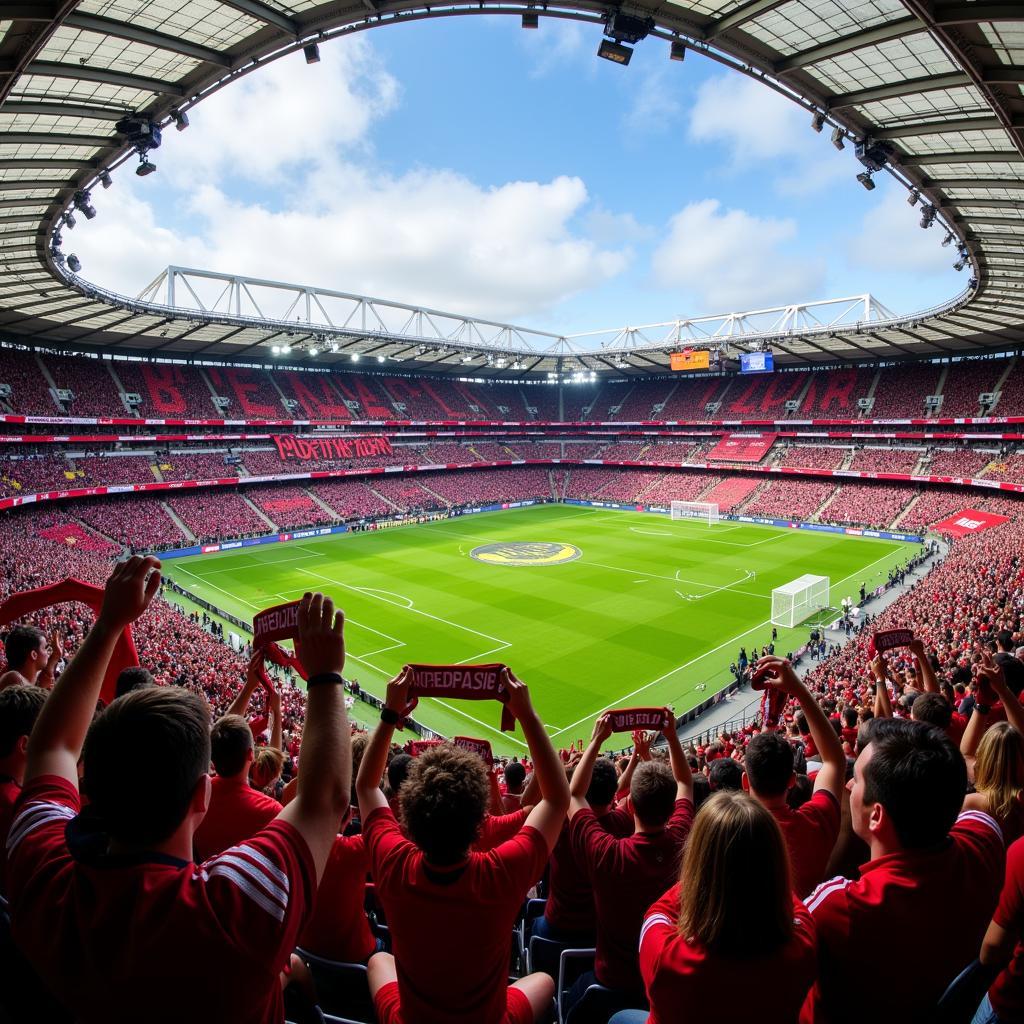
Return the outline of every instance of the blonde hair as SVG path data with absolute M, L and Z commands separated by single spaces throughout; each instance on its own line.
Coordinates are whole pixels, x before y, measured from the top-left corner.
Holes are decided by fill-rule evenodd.
M 681 910 L 678 925 L 680 934 L 690 943 L 698 943 L 721 954 L 744 956 L 770 952 L 786 943 L 793 935 L 793 908 L 789 857 L 782 833 L 770 811 L 754 798 L 744 793 L 724 791 L 715 794 L 701 806 L 686 846 L 681 871 Z
M 986 731 L 979 746 L 975 763 L 975 789 L 987 798 L 989 805 L 989 812 L 1000 821 L 1004 821 L 1010 816 L 1024 789 L 1024 736 L 1007 722 L 999 722 Z
M 271 747 L 261 747 L 256 752 L 253 759 L 250 775 L 251 783 L 255 788 L 262 790 L 275 782 L 282 772 L 285 756 L 281 750 Z

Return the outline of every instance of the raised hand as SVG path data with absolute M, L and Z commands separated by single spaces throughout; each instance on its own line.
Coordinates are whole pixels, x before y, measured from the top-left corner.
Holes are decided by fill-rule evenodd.
M 140 617 L 146 609 L 159 588 L 161 581 L 160 572 L 161 562 L 153 556 L 135 556 L 117 564 L 106 583 L 102 605 L 97 620 L 97 624 L 117 632 Z
M 795 695 L 805 688 L 788 660 L 778 656 L 770 655 L 759 659 L 756 664 L 755 676 L 763 678 L 768 684 L 776 687 L 787 694 Z
M 298 613 L 300 661 L 310 676 L 328 673 L 342 674 L 345 665 L 344 614 L 340 609 L 336 613 L 332 599 L 320 593 L 306 593 L 301 600 Z
M 404 666 L 397 676 L 390 680 L 386 687 L 385 706 L 404 717 L 410 702 L 409 692 L 413 677 L 412 671 L 409 666 Z
M 592 732 L 591 743 L 597 742 L 599 744 L 604 743 L 612 735 L 612 729 L 611 720 L 609 715 L 603 715 L 595 721 Z
M 518 721 L 522 722 L 524 718 L 535 715 L 528 688 L 510 669 L 506 668 L 504 672 L 504 685 L 509 695 L 507 706 L 509 710 Z

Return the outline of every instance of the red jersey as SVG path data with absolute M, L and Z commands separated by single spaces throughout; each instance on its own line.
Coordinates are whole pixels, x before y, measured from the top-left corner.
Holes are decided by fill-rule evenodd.
M 512 928 L 528 889 L 540 879 L 549 854 L 542 833 L 525 825 L 514 838 L 485 853 L 473 853 L 456 865 L 441 868 L 428 864 L 419 848 L 404 837 L 389 808 L 376 808 L 363 822 L 363 835 L 369 851 L 377 896 L 384 908 L 392 935 L 403 1019 L 416 1024 L 499 1024 L 505 1016 Z
M 182 1020 L 229 1021 L 250 1024 L 279 1024 L 285 1019 L 279 974 L 286 964 L 315 892 L 315 869 L 308 847 L 299 832 L 286 822 L 274 821 L 260 835 L 198 866 L 157 853 L 78 860 L 69 850 L 64 831 L 81 809 L 77 789 L 59 776 L 43 776 L 29 782 L 20 797 L 8 840 L 13 937 L 41 977 L 82 1024 L 130 1024 L 142 1015 L 152 1024 L 180 1024 Z
M 369 869 L 369 857 L 362 835 L 339 836 L 335 840 L 317 891 L 313 912 L 299 936 L 298 945 L 323 958 L 350 963 L 365 962 L 376 948 L 376 942 L 369 925 L 364 908 L 366 879 Z
M 232 778 L 214 777 L 211 781 L 211 797 L 208 812 L 194 834 L 193 843 L 197 861 L 202 861 L 247 839 L 259 832 L 280 813 L 282 808 L 279 802 L 252 788 L 245 776 Z
M 790 854 L 794 894 L 804 899 L 824 878 L 828 862 L 839 835 L 841 820 L 840 804 L 829 790 L 817 790 L 811 798 L 795 811 L 788 807 L 770 808 L 782 831 Z
M 803 904 L 794 898 L 794 933 L 789 942 L 771 954 L 741 958 L 716 954 L 700 944 L 691 944 L 679 933 L 677 924 L 680 912 L 680 888 L 678 884 L 650 907 L 645 917 L 640 938 L 640 967 L 651 1008 L 648 1024 L 673 1024 L 680 1019 L 680 1008 L 685 1007 L 686 1019 L 713 1020 L 720 1016 L 723 992 L 763 993 L 765 998 L 759 1001 L 756 1017 L 758 1024 L 793 1024 L 815 976 L 817 962 L 816 935 L 813 921 Z
M 872 1001 L 870 1016 L 874 1024 L 923 1022 L 931 1019 L 936 1004 L 946 987 L 976 956 L 999 896 L 1004 873 L 1005 853 L 1000 827 L 990 816 L 978 811 L 961 812 L 947 840 L 937 850 L 900 852 L 878 858 L 861 867 L 859 882 L 839 877 L 820 885 L 806 902 L 818 930 L 820 964 L 817 981 L 802 1009 L 801 1024 L 833 1024 L 864 1021 L 864 1001 L 855 997 L 867 977 L 881 997 Z M 955 899 L 955 912 L 951 911 L 950 898 Z
M 586 869 L 577 859 L 571 842 L 569 823 L 565 822 L 562 828 L 549 862 L 549 891 L 544 917 L 554 928 L 568 932 L 593 932 L 596 927 L 593 893 Z M 613 809 L 596 818 L 603 829 L 615 837 L 622 838 L 634 834 L 634 818 L 625 811 Z
M 989 997 L 993 1008 L 1000 1019 L 1008 1021 L 1024 1019 L 1024 839 L 1019 839 L 1008 849 L 1005 880 L 999 903 L 994 915 L 995 922 L 1005 930 L 1019 937 L 1011 961 L 999 975 L 990 990 Z
M 506 815 L 487 815 L 484 820 L 479 838 L 473 846 L 474 851 L 485 852 L 514 837 L 522 827 L 528 815 L 524 808 Z
M 678 879 L 681 850 L 692 825 L 695 809 L 689 799 L 678 800 L 665 829 L 655 833 L 638 833 L 618 840 L 603 829 L 591 809 L 579 811 L 570 821 L 570 837 L 577 860 L 587 871 L 591 882 L 596 912 L 597 931 L 595 971 L 598 982 L 611 988 L 642 993 L 643 987 L 637 956 L 638 943 L 645 910 Z
M 6 882 L 6 858 L 4 850 L 13 817 L 15 804 L 21 792 L 21 787 L 11 776 L 0 776 L 0 895 L 6 896 L 7 889 Z

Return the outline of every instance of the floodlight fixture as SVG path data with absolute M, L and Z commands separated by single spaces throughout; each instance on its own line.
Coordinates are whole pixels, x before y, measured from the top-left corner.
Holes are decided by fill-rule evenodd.
M 892 145 L 886 142 L 876 141 L 869 136 L 855 144 L 855 155 L 858 161 L 870 172 L 876 172 L 881 170 L 886 166 L 893 151 Z
M 329 348 L 332 353 L 336 353 L 339 347 L 336 342 L 330 342 Z
M 90 193 L 85 190 L 79 190 L 74 194 L 73 201 L 74 207 L 80 212 L 89 220 L 94 219 L 96 215 L 96 211 L 90 202 Z
M 865 189 L 869 191 L 874 190 L 876 186 L 869 171 L 865 171 L 856 175 L 856 179 L 860 182 Z
M 148 117 L 135 114 L 130 114 L 116 122 L 115 129 L 118 133 L 124 135 L 141 155 L 153 149 L 159 148 L 162 140 L 162 135 L 160 127 Z
M 942 247 L 948 247 L 954 240 L 954 235 L 950 232 L 948 232 L 941 243 Z
M 140 163 L 136 170 L 136 175 L 141 177 L 150 175 L 157 170 L 157 166 L 150 161 L 148 159 L 144 154 L 140 153 Z
M 308 353 L 310 357 L 314 358 L 318 356 L 319 352 L 316 347 L 311 347 Z
M 844 136 L 843 129 L 837 126 L 833 131 L 831 135 L 831 144 L 838 150 L 844 150 Z
M 62 236 L 57 229 L 51 237 L 51 251 L 56 248 L 59 248 L 62 244 L 63 240 Z
M 81 263 L 76 254 L 70 254 L 67 258 L 67 265 L 69 270 L 73 273 L 77 274 L 81 269 Z
M 633 51 L 630 47 L 618 43 L 607 39 L 602 39 L 601 43 L 597 52 L 597 56 L 607 60 L 624 66 L 629 64 Z
M 361 357 L 359 352 L 353 352 L 350 357 L 351 362 L 358 362 Z
M 925 203 L 922 207 L 920 225 L 922 229 L 926 229 L 930 227 L 936 218 L 937 211 L 934 205 Z
M 314 42 L 307 45 L 303 48 L 303 51 L 305 58 L 307 64 L 314 64 L 320 62 L 320 54 L 318 44 Z
M 275 356 L 281 354 L 281 347 L 276 344 L 272 346 L 272 352 Z
M 112 180 L 109 173 L 106 169 L 102 169 L 99 173 L 98 177 L 101 184 L 104 189 L 110 188 L 112 184 Z
M 64 214 L 64 222 L 69 229 L 74 229 L 77 223 L 76 219 L 70 210 Z
M 187 114 L 185 112 L 175 109 L 170 113 L 175 124 L 176 130 L 180 132 L 184 131 L 190 124 Z
M 826 122 L 826 116 L 824 112 L 820 111 L 815 111 L 812 118 L 811 126 L 814 131 L 818 133 L 821 133 Z
M 286 343 L 282 345 L 282 354 L 290 354 L 292 347 L 290 343 Z
M 686 44 L 681 40 L 676 39 L 671 42 L 670 55 L 670 59 L 674 61 L 678 61 L 682 62 L 685 58 L 687 50 Z
M 539 16 L 536 10 L 531 9 L 523 12 L 521 22 L 523 29 L 538 29 L 539 25 Z
M 916 206 L 920 198 L 920 193 L 916 188 L 912 189 L 908 196 L 907 201 L 910 206 Z
M 966 266 L 967 262 L 965 257 L 961 256 L 961 258 L 953 265 L 953 269 L 959 272 L 964 270 Z

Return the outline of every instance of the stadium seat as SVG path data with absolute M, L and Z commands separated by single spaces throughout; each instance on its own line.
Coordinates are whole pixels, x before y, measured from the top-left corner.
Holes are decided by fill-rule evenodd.
M 958 975 L 945 991 L 936 1008 L 935 1024 L 970 1024 L 979 1005 L 995 978 L 997 971 L 983 965 L 979 960 L 975 960 Z
M 361 1024 L 371 1024 L 375 1019 L 367 978 L 367 969 L 364 964 L 335 961 L 317 956 L 300 947 L 296 947 L 296 952 L 309 968 L 315 982 L 318 1000 L 322 1007 L 344 1013 L 353 1018 Z
M 630 998 L 624 994 L 596 983 L 589 986 L 583 996 L 571 1009 L 561 1024 L 606 1024 L 611 1016 L 620 1010 L 629 1008 Z
M 525 903 L 516 928 L 516 937 L 520 960 L 524 967 L 524 974 L 532 971 L 529 949 L 531 939 L 532 921 L 544 914 L 547 900 L 543 899 L 529 899 Z
M 539 936 L 531 936 L 527 948 L 527 968 L 529 973 L 543 972 L 555 979 L 558 978 L 561 955 L 565 948 L 562 943 Z
M 583 973 L 592 967 L 596 952 L 596 948 L 570 948 L 560 950 L 558 972 L 556 988 L 556 998 L 559 1024 L 566 1024 L 566 1012 L 564 1008 L 564 998 L 573 982 Z

